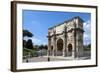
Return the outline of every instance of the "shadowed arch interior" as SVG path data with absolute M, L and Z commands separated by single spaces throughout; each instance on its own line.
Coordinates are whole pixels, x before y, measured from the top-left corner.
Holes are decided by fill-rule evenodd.
M 68 51 L 71 52 L 72 50 L 72 44 L 68 44 Z
M 57 50 L 63 50 L 63 40 L 62 39 L 58 39 L 57 44 Z
M 72 56 L 72 47 L 73 49 L 72 44 L 68 44 L 68 55 L 71 56 Z

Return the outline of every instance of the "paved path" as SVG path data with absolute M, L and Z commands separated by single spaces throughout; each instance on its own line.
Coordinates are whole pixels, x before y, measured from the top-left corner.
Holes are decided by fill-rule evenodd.
M 49 60 L 52 61 L 63 61 L 67 60 L 65 61 L 72 60 L 82 60 L 89 59 L 87 57 L 77 58 L 76 59 L 69 57 L 55 56 L 57 57 L 50 56 Z M 40 57 L 35 57 L 27 59 L 24 59 L 23 62 L 48 62 L 48 56 L 42 56 Z

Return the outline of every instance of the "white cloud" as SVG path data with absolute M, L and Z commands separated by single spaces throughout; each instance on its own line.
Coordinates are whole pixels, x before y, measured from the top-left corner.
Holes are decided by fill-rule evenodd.
M 89 19 L 88 21 L 84 22 L 83 26 L 84 25 L 83 27 L 85 32 L 84 33 L 84 44 L 87 44 L 91 43 L 91 21 Z
M 41 45 L 41 44 L 45 45 L 47 43 L 45 42 L 44 42 L 40 39 L 36 37 L 33 37 L 31 38 L 34 45 Z
M 91 29 L 91 21 L 89 20 L 85 22 L 84 23 L 84 28 L 83 26 L 84 30 L 84 31 L 89 32 Z
M 24 40 L 28 41 L 28 39 L 31 39 L 34 45 L 43 45 L 41 44 L 46 45 L 48 43 L 38 38 L 33 36 L 34 37 L 24 37 Z
M 85 22 L 84 23 L 84 27 L 89 28 L 90 27 L 91 21 L 89 20 Z

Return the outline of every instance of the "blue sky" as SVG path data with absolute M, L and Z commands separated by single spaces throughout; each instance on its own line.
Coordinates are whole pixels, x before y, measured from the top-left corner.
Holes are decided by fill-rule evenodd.
M 43 11 L 29 10 L 23 10 L 23 29 L 27 29 L 28 30 L 34 34 L 35 35 L 31 38 L 34 44 L 39 45 L 43 44 L 47 44 L 48 40 L 46 36 L 47 36 L 48 32 L 48 28 L 49 28 L 60 23 L 64 22 L 64 21 L 72 18 L 76 16 L 80 16 L 85 22 L 84 23 L 84 31 L 85 29 L 84 36 L 84 44 L 89 44 L 91 41 L 91 36 L 90 38 L 91 32 L 90 28 L 91 26 L 91 22 L 90 24 L 91 20 L 91 15 L 90 13 L 86 13 L 72 12 L 58 12 L 58 11 L 56 12 L 52 11 L 54 12 L 50 11 Z M 27 38 L 28 37 L 24 38 L 27 39 Z

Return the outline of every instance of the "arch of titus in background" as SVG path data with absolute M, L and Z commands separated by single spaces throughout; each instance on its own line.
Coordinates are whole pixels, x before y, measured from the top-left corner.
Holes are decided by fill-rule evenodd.
M 84 32 L 83 27 L 83 23 L 84 21 L 78 16 L 76 17 L 75 17 L 69 20 L 65 21 L 62 23 L 52 27 L 48 29 L 48 56 L 61 56 L 68 57 L 72 57 L 76 58 L 74 57 L 79 57 L 83 56 L 83 34 Z

